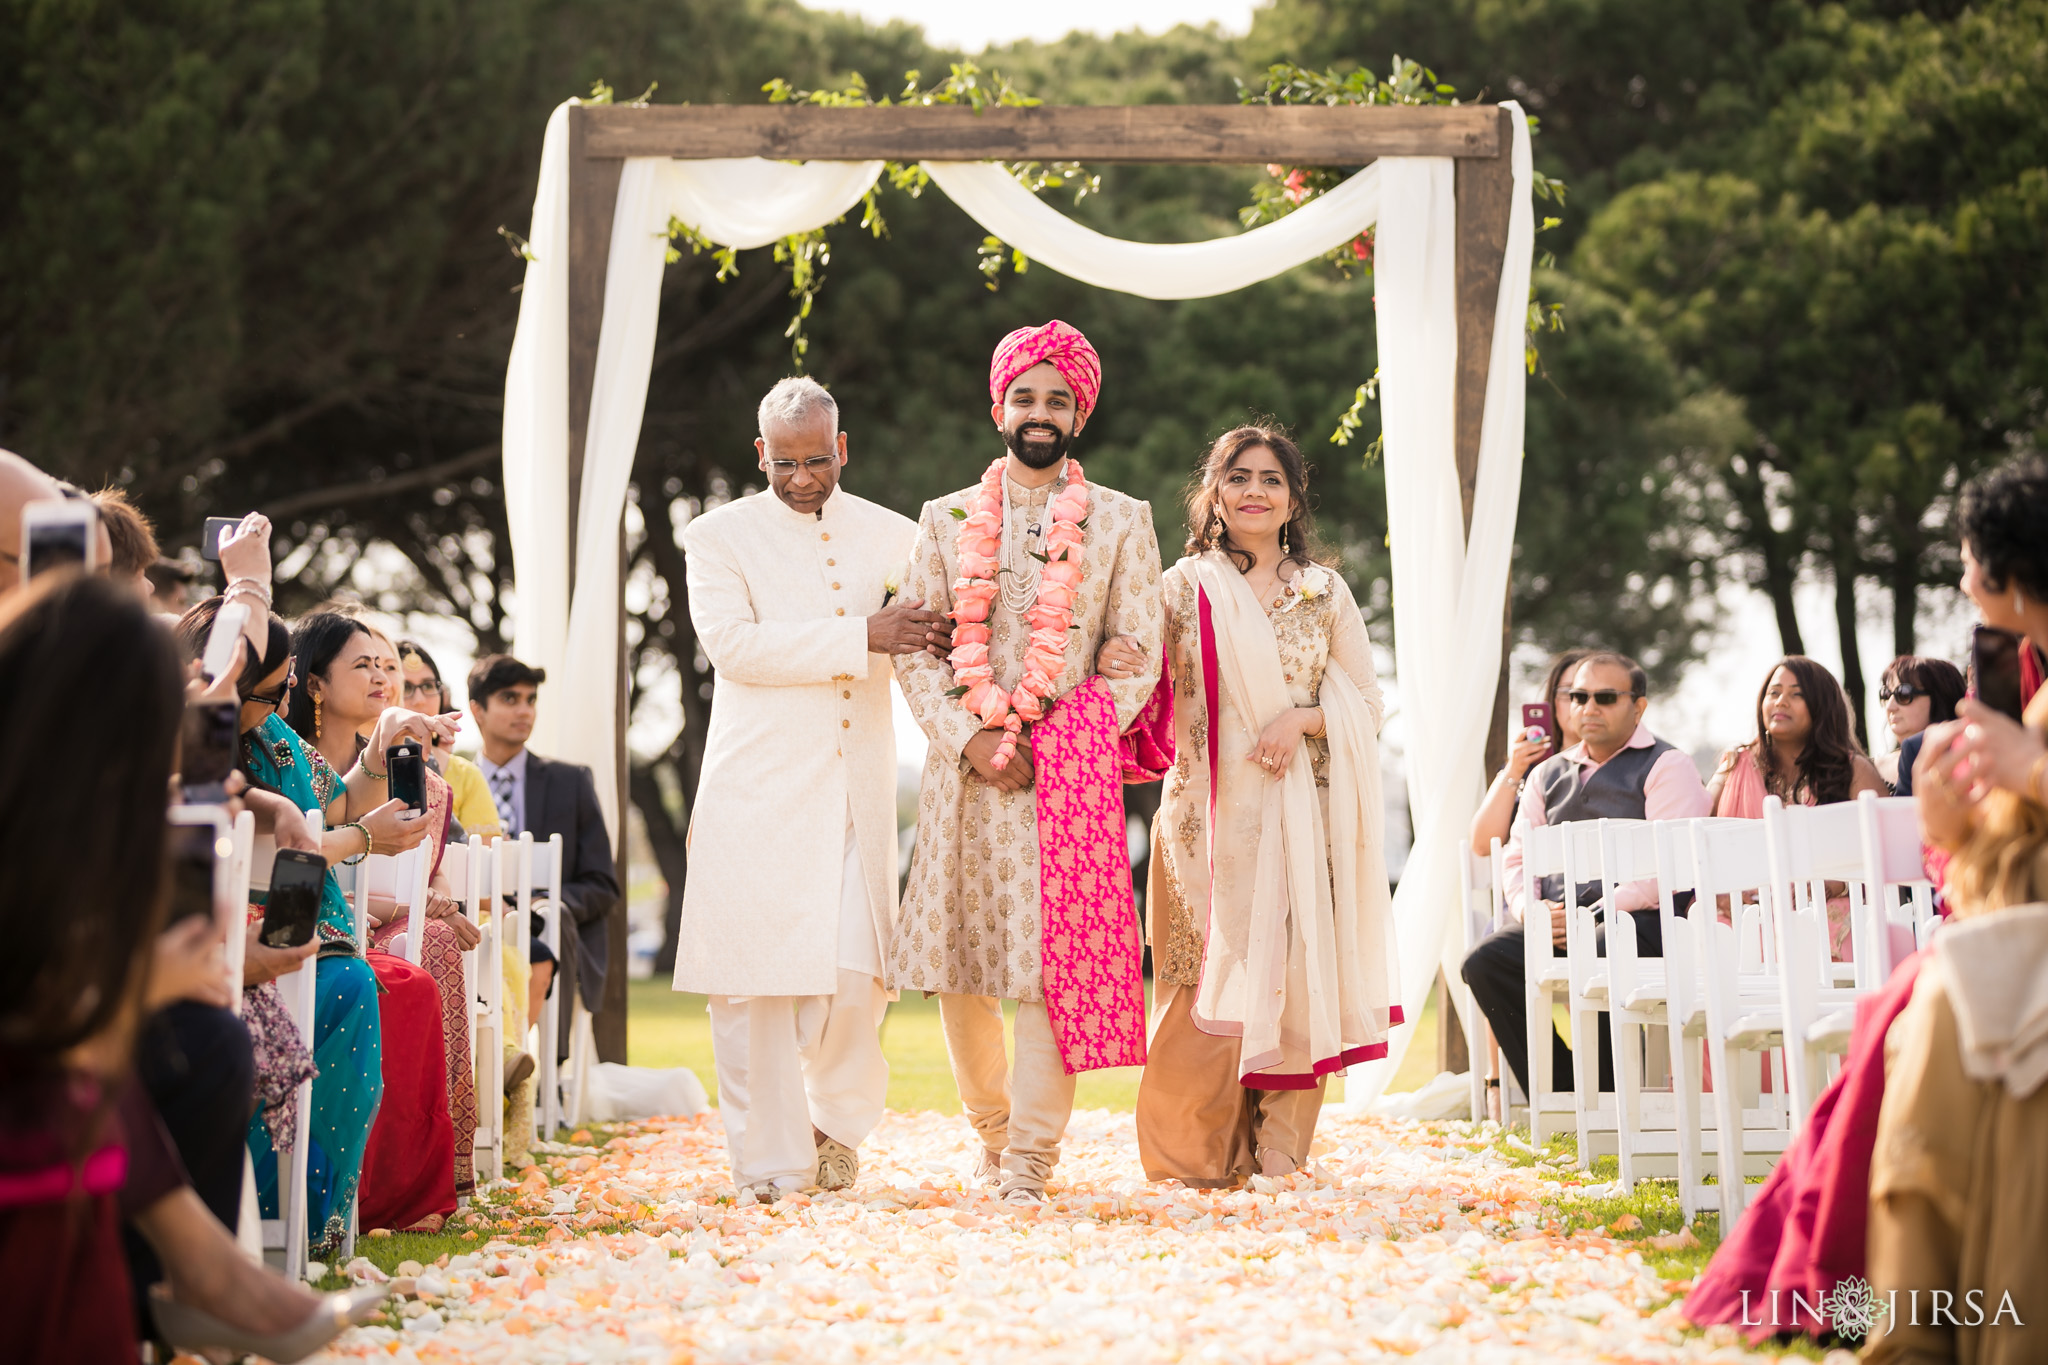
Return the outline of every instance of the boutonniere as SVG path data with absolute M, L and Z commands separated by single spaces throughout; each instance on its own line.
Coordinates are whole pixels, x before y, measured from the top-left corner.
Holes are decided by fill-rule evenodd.
M 890 573 L 885 579 L 884 586 L 885 591 L 884 608 L 901 590 L 901 583 L 904 571 L 899 569 Z
M 1311 601 L 1328 593 L 1330 587 L 1330 571 L 1321 565 L 1313 565 L 1297 572 L 1289 584 L 1299 599 Z

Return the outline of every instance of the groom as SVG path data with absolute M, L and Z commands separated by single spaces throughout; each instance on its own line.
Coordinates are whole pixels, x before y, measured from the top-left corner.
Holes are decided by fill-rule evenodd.
M 1040 1202 L 1071 1111 L 1077 1071 L 1144 1061 L 1140 936 L 1133 911 L 1120 795 L 1117 735 L 1136 718 L 1157 682 L 1163 630 L 1159 553 L 1148 504 L 1087 481 L 1068 451 L 1094 410 L 1101 383 L 1100 357 L 1079 330 L 1056 320 L 1004 337 L 991 360 L 990 417 L 1009 453 L 990 465 L 979 484 L 925 505 L 902 591 L 951 613 L 956 623 L 949 661 L 924 653 L 899 656 L 895 666 L 907 703 L 931 742 L 922 779 L 914 856 L 887 964 L 890 987 L 938 994 L 948 1052 L 962 1103 L 983 1146 L 975 1174 L 1011 1202 Z M 1150 668 L 1114 683 L 1093 675 L 1093 660 L 1105 638 L 1135 635 Z M 1004 1056 L 1003 1001 L 1015 1001 L 1014 1066 Z

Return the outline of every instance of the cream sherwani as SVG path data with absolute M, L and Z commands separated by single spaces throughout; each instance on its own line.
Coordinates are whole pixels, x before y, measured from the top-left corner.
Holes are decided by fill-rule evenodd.
M 807 1185 L 818 1161 L 811 1128 L 856 1147 L 883 1112 L 888 1074 L 876 1033 L 887 996 L 879 978 L 895 907 L 895 759 L 887 658 L 867 651 L 867 617 L 884 606 L 887 580 L 903 569 L 915 530 L 912 521 L 841 489 L 816 514 L 794 512 L 770 491 L 738 500 L 692 520 L 684 530 L 689 608 L 701 644 L 717 675 L 703 767 L 691 815 L 689 867 L 679 925 L 675 989 L 709 995 L 722 1111 L 735 1178 L 739 1184 Z
M 1075 1080 L 1062 1067 L 1043 1002 L 1040 955 L 1039 858 L 1035 789 L 1002 793 L 973 776 L 962 749 L 983 727 L 947 691 L 955 685 L 950 666 L 926 653 L 895 660 L 906 701 L 931 743 L 922 775 L 915 852 L 887 963 L 890 986 L 939 993 L 948 1050 L 965 1110 L 992 1158 L 1001 1162 L 1003 1189 L 1043 1190 L 1071 1109 Z M 1099 647 L 1110 635 L 1133 635 L 1149 665 L 1139 677 L 1108 682 L 1121 728 L 1133 722 L 1157 683 L 1164 627 L 1159 552 L 1148 503 L 1092 483 L 1073 633 L 1055 695 L 1061 697 L 1092 675 Z M 955 509 L 967 509 L 979 489 L 969 488 L 925 505 L 903 592 L 941 610 L 953 606 L 952 585 L 959 576 Z M 989 655 L 998 685 L 1011 689 L 1019 679 L 1032 627 L 998 598 L 992 607 Z M 1054 485 L 1027 490 L 1011 479 L 1006 544 L 1040 548 Z M 1017 1000 L 1014 1069 L 1005 1059 L 1000 1000 Z

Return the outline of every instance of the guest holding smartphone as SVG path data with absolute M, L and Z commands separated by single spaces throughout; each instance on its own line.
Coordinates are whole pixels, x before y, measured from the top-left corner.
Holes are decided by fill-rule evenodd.
M 1514 734 L 1506 763 L 1493 780 L 1471 824 L 1470 835 L 1473 854 L 1482 859 L 1490 857 L 1491 843 L 1496 838 L 1505 842 L 1509 837 L 1523 782 L 1529 770 L 1544 759 L 1579 743 L 1580 735 L 1567 695 L 1573 670 L 1593 650 L 1571 649 L 1554 656 L 1542 692 L 1550 710 L 1548 732 L 1539 738 L 1529 726 Z

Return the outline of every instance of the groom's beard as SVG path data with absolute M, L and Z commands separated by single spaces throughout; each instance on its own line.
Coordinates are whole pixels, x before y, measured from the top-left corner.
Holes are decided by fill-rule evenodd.
M 1010 453 L 1027 466 L 1034 469 L 1044 469 L 1052 466 L 1065 456 L 1071 443 L 1071 436 L 1050 423 L 1026 422 L 1005 433 L 1005 442 Z M 1026 442 L 1023 438 L 1024 432 L 1032 430 L 1041 430 L 1053 433 L 1053 440 L 1042 444 Z

